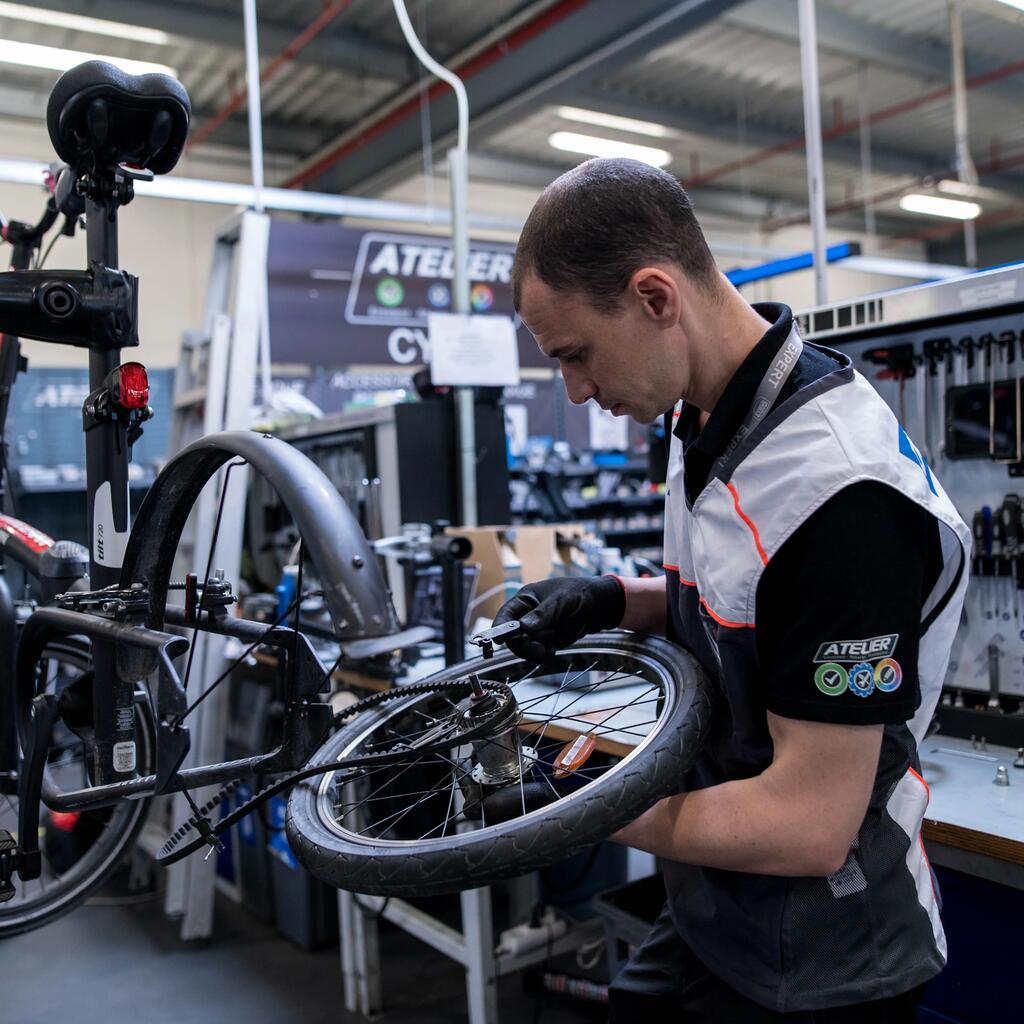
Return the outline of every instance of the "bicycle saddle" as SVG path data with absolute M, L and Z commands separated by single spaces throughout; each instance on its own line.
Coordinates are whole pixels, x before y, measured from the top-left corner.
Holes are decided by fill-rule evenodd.
M 179 82 L 164 74 L 130 75 L 105 62 L 93 60 L 82 64 L 62 74 L 51 92 L 47 108 L 47 124 L 51 140 L 59 157 L 70 165 L 76 173 L 113 168 L 124 162 L 160 174 L 170 171 L 178 161 L 185 143 L 191 110 L 188 94 Z

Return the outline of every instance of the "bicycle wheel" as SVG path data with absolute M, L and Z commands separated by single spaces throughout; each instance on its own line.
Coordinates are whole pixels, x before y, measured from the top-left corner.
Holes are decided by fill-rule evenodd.
M 429 895 L 483 886 L 546 866 L 612 834 L 661 798 L 677 792 L 699 748 L 709 714 L 709 688 L 693 655 L 665 641 L 623 632 L 596 634 L 561 652 L 543 666 L 532 666 L 507 653 L 454 666 L 422 682 L 438 690 L 396 700 L 363 712 L 326 742 L 309 763 L 324 767 L 340 759 L 389 752 L 395 759 L 384 765 L 342 767 L 297 784 L 290 796 L 286 826 L 293 853 L 313 874 L 335 887 L 381 896 Z M 453 701 L 451 684 L 476 672 L 504 705 L 490 734 L 465 740 L 474 698 Z M 450 746 L 439 751 L 437 737 Z
M 72 910 L 109 877 L 132 844 L 144 822 L 148 800 L 122 801 L 114 806 L 72 814 L 61 814 L 42 807 L 40 816 L 42 868 L 40 878 L 27 882 L 14 878 L 16 892 L 12 899 L 0 904 L 0 938 L 37 928 Z M 60 694 L 92 672 L 88 643 L 71 637 L 49 644 L 42 653 L 39 689 Z M 66 791 L 90 784 L 87 743 L 60 720 L 55 723 L 46 772 L 55 784 Z M 137 700 L 136 733 L 138 769 L 143 775 L 154 770 L 154 728 L 151 707 L 141 691 Z M 18 796 L 0 793 L 0 827 L 18 835 Z

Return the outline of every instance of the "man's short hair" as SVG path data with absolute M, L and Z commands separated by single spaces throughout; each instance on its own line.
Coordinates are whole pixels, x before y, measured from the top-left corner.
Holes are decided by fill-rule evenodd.
M 642 266 L 659 262 L 676 264 L 691 281 L 713 292 L 719 281 L 717 268 L 684 188 L 674 176 L 640 161 L 616 158 L 589 160 L 562 175 L 546 188 L 534 206 L 519 237 L 512 273 L 514 305 L 519 310 L 523 280 L 531 273 L 555 291 L 581 291 L 602 313 L 615 311 L 633 273 Z

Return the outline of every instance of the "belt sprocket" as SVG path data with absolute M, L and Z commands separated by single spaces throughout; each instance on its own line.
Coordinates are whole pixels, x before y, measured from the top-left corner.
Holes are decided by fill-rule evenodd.
M 342 769 L 372 767 L 400 761 L 409 756 L 410 751 L 424 754 L 449 749 L 455 736 L 461 744 L 483 736 L 495 729 L 504 729 L 515 722 L 518 710 L 510 687 L 501 682 L 467 679 L 438 684 L 426 683 L 404 686 L 374 694 L 346 708 L 333 717 L 334 728 L 361 712 L 393 700 L 441 693 L 471 696 L 479 686 L 499 698 L 498 706 L 492 710 L 474 714 L 469 725 L 465 716 L 453 715 L 447 731 L 442 723 L 428 734 L 431 741 L 422 745 L 395 744 L 401 749 L 353 756 L 324 765 L 300 769 L 270 783 L 215 824 L 210 821 L 208 815 L 241 786 L 243 779 L 233 780 L 225 785 L 173 832 L 156 856 L 157 864 L 171 865 L 206 845 L 212 853 L 219 845 L 217 837 L 259 806 L 302 780 Z

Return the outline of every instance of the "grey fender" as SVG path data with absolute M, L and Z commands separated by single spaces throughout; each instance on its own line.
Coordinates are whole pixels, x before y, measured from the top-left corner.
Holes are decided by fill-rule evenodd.
M 398 625 L 389 594 L 377 562 L 354 516 L 324 473 L 296 448 L 274 437 L 249 431 L 228 431 L 207 435 L 178 452 L 158 475 L 139 510 L 126 549 L 120 583 L 125 588 L 138 581 L 146 581 L 151 589 L 147 626 L 161 630 L 174 558 L 187 517 L 204 485 L 228 461 L 241 457 L 276 489 L 304 540 L 306 554 L 323 588 L 324 598 L 339 640 L 354 641 L 395 634 Z

